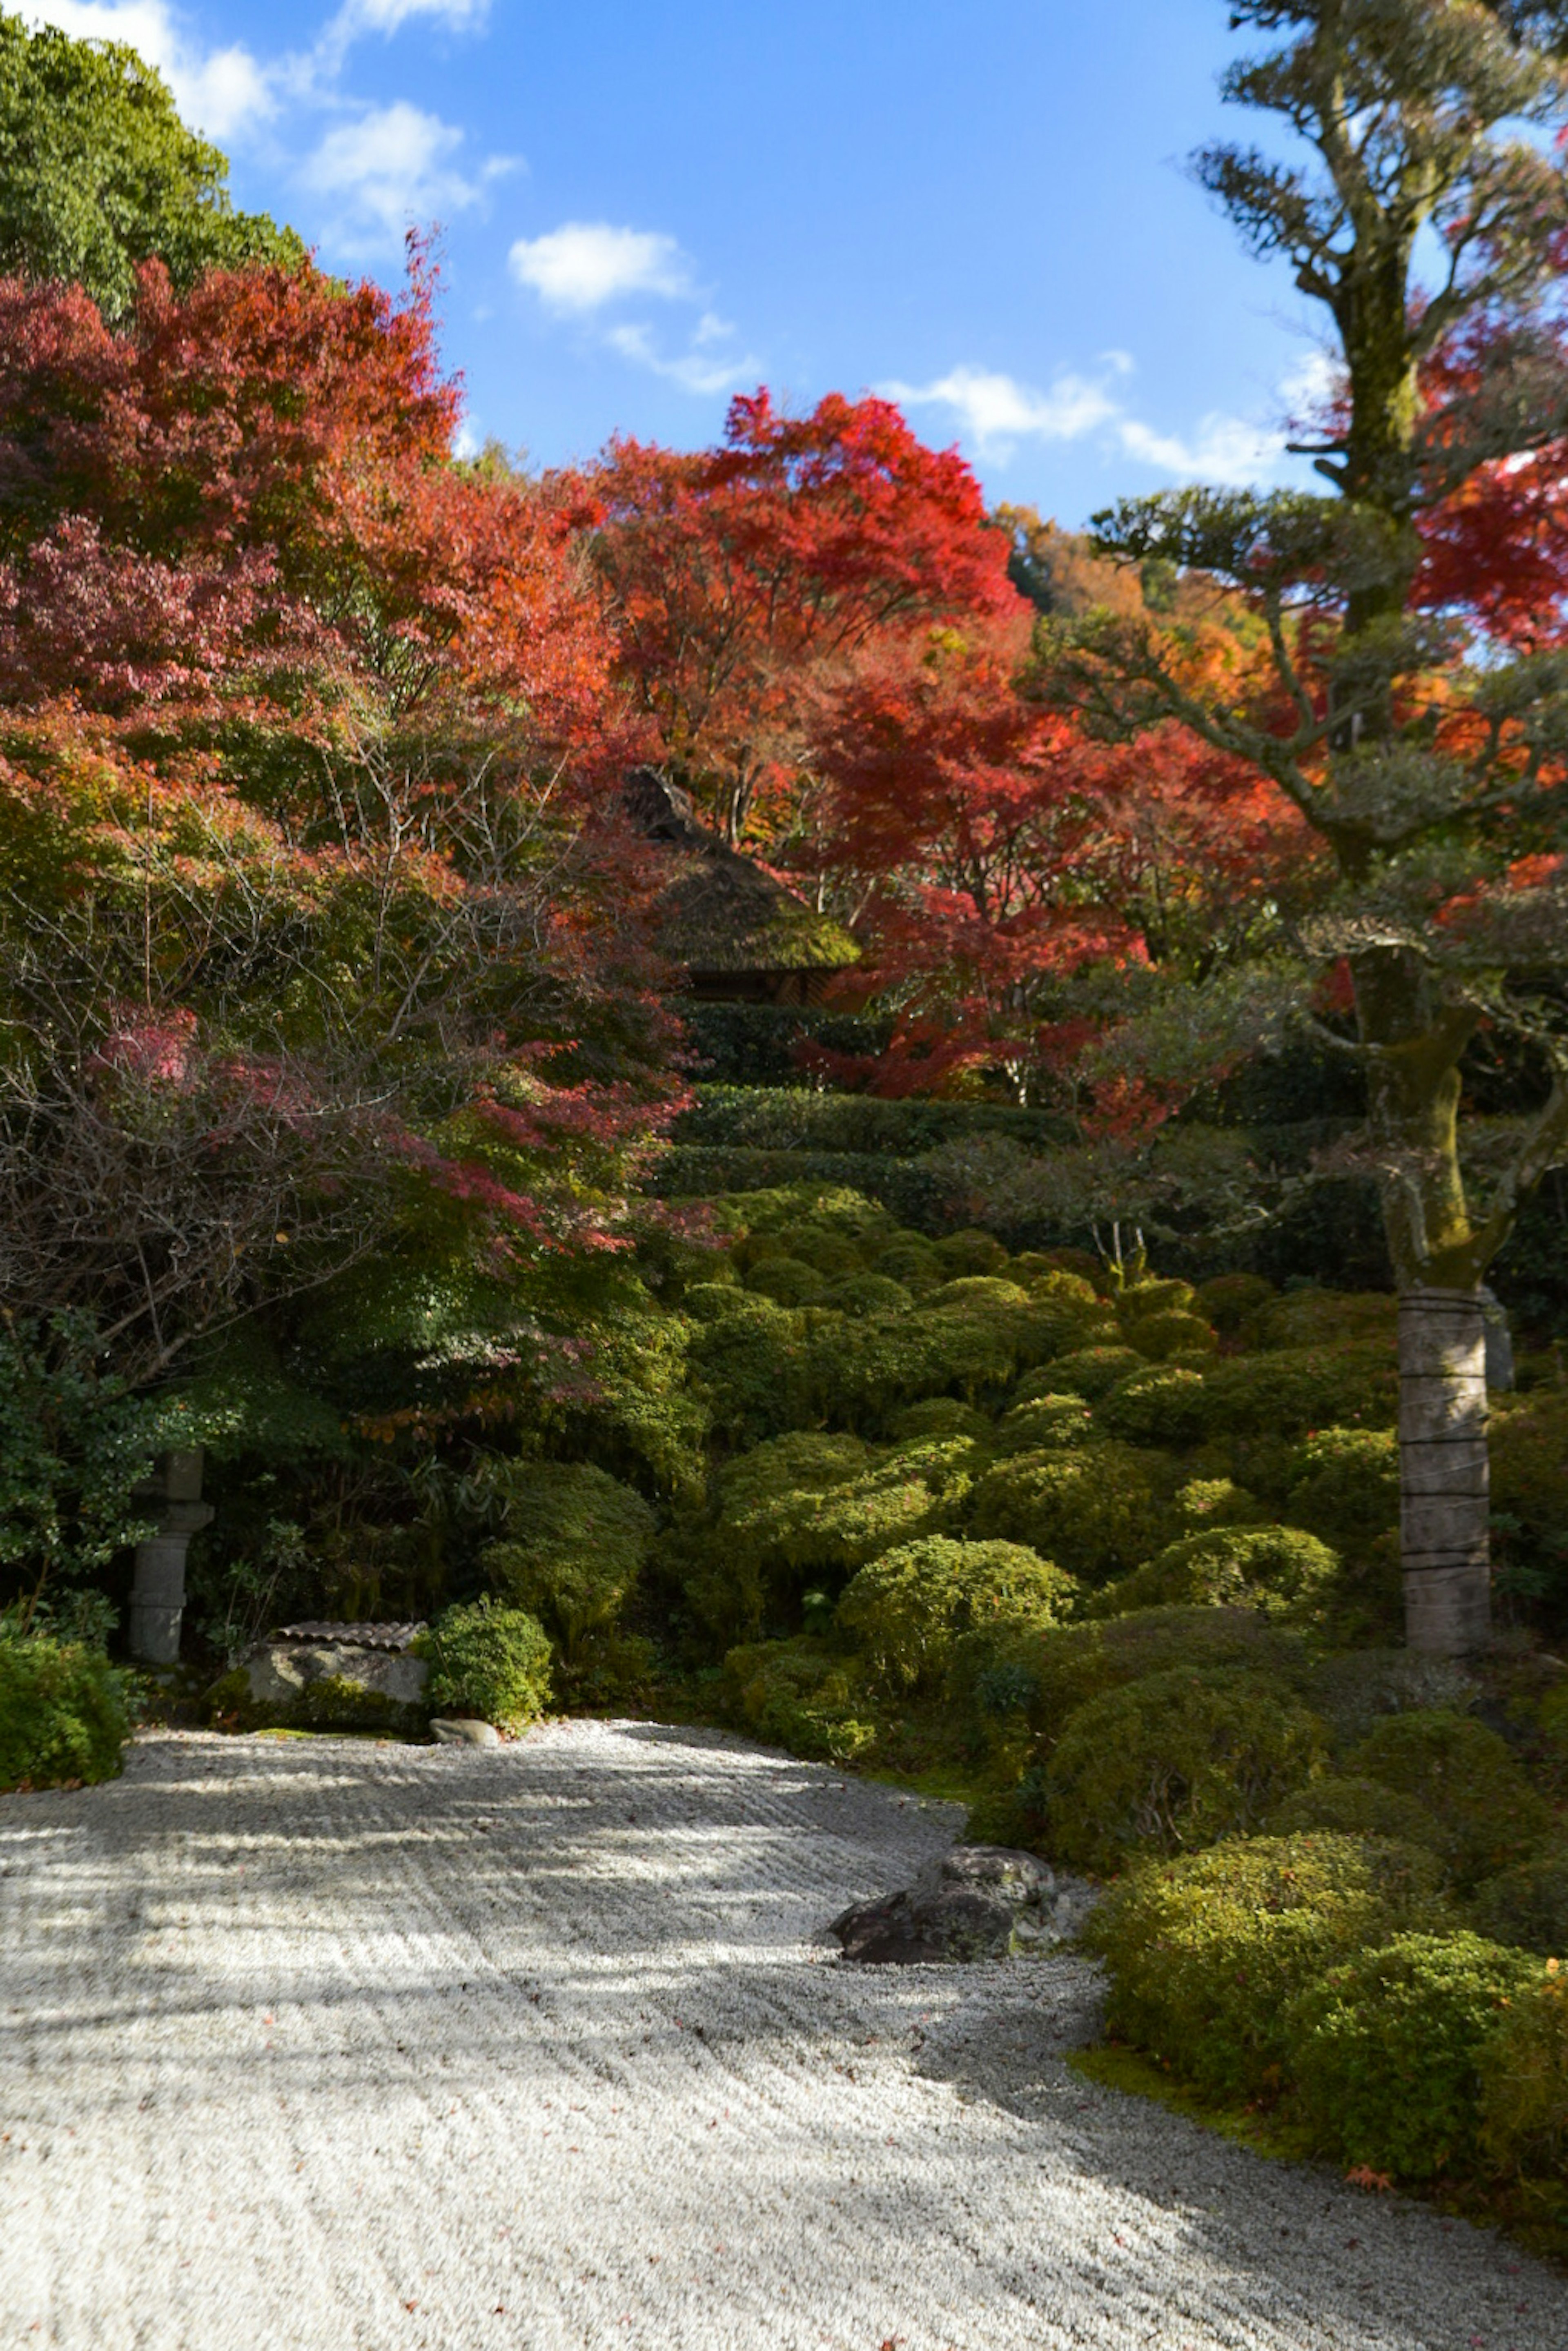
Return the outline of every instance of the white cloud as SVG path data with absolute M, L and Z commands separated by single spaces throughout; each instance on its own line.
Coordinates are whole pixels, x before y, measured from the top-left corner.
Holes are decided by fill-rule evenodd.
M 532 240 L 518 238 L 510 248 L 509 266 L 517 282 L 535 290 L 549 308 L 559 311 L 586 313 L 631 293 L 676 298 L 690 297 L 690 267 L 674 239 L 667 235 L 600 224 L 570 223 Z
M 646 326 L 626 325 L 611 329 L 605 338 L 607 343 L 622 356 L 696 395 L 711 396 L 758 377 L 763 364 L 751 353 L 741 359 L 726 359 L 710 351 L 713 340 L 734 331 L 710 317 L 698 325 L 689 351 L 672 359 L 660 354 Z
M 1245 487 L 1274 475 L 1285 453 L 1284 434 L 1263 430 L 1245 420 L 1213 413 L 1202 420 L 1194 441 L 1158 433 L 1134 418 L 1120 418 L 1116 430 L 1121 444 L 1130 456 L 1185 482 L 1210 482 L 1225 487 Z
M 1069 373 L 1060 377 L 1048 393 L 1032 392 L 1007 374 L 961 366 L 924 388 L 895 381 L 880 388 L 887 397 L 905 406 L 942 405 L 956 413 L 964 434 L 981 455 L 1002 455 L 1020 437 L 1073 441 L 1115 416 L 1116 405 L 1103 386 Z
M 24 11 L 32 26 L 50 25 L 75 38 L 111 41 L 131 46 L 165 78 L 182 114 L 195 129 L 214 139 L 229 139 L 277 111 L 274 75 L 240 44 L 204 52 L 194 43 L 165 0 L 37 0 Z
M 338 233 L 347 250 L 398 242 L 412 221 L 427 221 L 467 209 L 479 201 L 485 181 L 507 166 L 496 158 L 483 167 L 477 182 L 465 177 L 453 164 L 465 133 L 402 99 L 385 107 L 372 109 L 327 132 L 301 171 L 301 182 L 316 193 L 337 199 L 343 209 Z

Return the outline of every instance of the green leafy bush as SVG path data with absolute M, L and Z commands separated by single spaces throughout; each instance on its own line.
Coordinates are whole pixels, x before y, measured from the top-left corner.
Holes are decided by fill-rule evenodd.
M 1284 2017 L 1290 2067 L 1299 2099 L 1322 2146 L 1351 2164 L 1411 2179 L 1427 2179 L 1474 2161 L 1480 2118 L 1480 2071 L 1484 2046 L 1537 1970 L 1525 1956 L 1464 1931 L 1443 1934 L 1405 1933 L 1336 1965 L 1291 2000 Z
M 1048 1749 L 1079 1708 L 1104 1693 L 1182 1667 L 1205 1668 L 1241 1667 L 1298 1685 L 1306 1672 L 1306 1656 L 1301 1638 L 1252 1611 L 1214 1607 L 1161 1607 L 1108 1620 L 1061 1626 L 1030 1636 L 1026 1657 L 1034 1686 L 1028 1704 L 1030 1726 Z
M 746 1283 L 749 1291 L 771 1299 L 775 1303 L 789 1309 L 820 1304 L 827 1298 L 829 1284 L 823 1275 L 809 1264 L 793 1255 L 767 1255 L 747 1268 Z
M 904 1284 L 911 1280 L 936 1284 L 946 1278 L 946 1268 L 933 1243 L 922 1235 L 902 1231 L 878 1251 L 873 1264 L 876 1273 Z
M 986 1276 L 999 1272 L 1008 1264 L 1007 1251 L 991 1233 L 971 1228 L 945 1236 L 936 1243 L 936 1255 L 949 1278 Z
M 1396 1358 L 1391 1346 L 1360 1343 L 1340 1347 L 1320 1346 L 1219 1360 L 1205 1374 L 1207 1428 L 1214 1433 L 1289 1435 L 1327 1426 L 1392 1427 L 1397 1414 L 1398 1376 Z
M 1471 1921 L 1479 1932 L 1502 1943 L 1519 1946 L 1545 1957 L 1568 1958 L 1568 1843 L 1557 1840 L 1477 1886 L 1470 1905 Z
M 19 1635 L 0 1626 L 0 1791 L 99 1782 L 118 1772 L 130 1731 L 127 1679 L 99 1649 L 81 1644 L 59 1642 L 47 1635 Z
M 879 1272 L 859 1272 L 832 1284 L 825 1301 L 840 1312 L 857 1318 L 881 1314 L 900 1314 L 907 1312 L 915 1303 L 913 1292 L 904 1284 Z
M 983 1413 L 956 1398 L 940 1396 L 924 1399 L 895 1413 L 888 1424 L 888 1435 L 894 1443 L 962 1437 L 988 1445 L 992 1437 L 992 1424 Z
M 1490 2168 L 1500 2172 L 1528 2172 L 1560 2183 L 1568 2152 L 1568 1972 L 1553 1957 L 1512 1992 L 1509 2009 L 1481 2044 L 1478 2065 L 1481 2153 Z
M 517 1606 L 538 1616 L 557 1633 L 570 1656 L 587 1632 L 612 1625 L 637 1579 L 655 1531 L 655 1515 L 642 1496 L 593 1466 L 492 1459 L 484 1468 L 482 1483 L 501 1507 L 505 1538 L 486 1547 L 483 1560 L 492 1579 Z
M 855 1664 L 822 1640 L 804 1635 L 790 1641 L 757 1643 L 730 1650 L 724 1660 L 724 1681 L 732 1713 L 758 1737 L 804 1757 L 843 1764 L 864 1753 L 875 1741 L 874 1723 L 857 1710 Z
M 500 1607 L 486 1599 L 445 1610 L 424 1640 L 429 1669 L 425 1696 L 432 1714 L 480 1719 L 515 1734 L 541 1715 L 550 1698 L 551 1643 L 537 1617 L 522 1610 Z
M 1223 1336 L 1238 1337 L 1261 1315 L 1275 1296 L 1272 1285 L 1261 1277 L 1245 1272 L 1218 1276 L 1199 1285 L 1196 1293 L 1197 1307 Z
M 1045 1393 L 1011 1407 L 996 1426 L 994 1444 L 998 1458 L 1083 1443 L 1094 1433 L 1092 1409 L 1078 1396 Z
M 768 1587 L 794 1587 L 807 1575 L 843 1577 L 880 1552 L 939 1527 L 967 1489 L 977 1448 L 966 1436 L 917 1438 L 892 1447 L 873 1447 L 852 1437 L 802 1431 L 762 1446 L 726 1466 L 717 1481 L 716 1550 L 731 1564 L 742 1562 Z
M 1391 1358 L 1396 1346 L 1397 1299 L 1382 1291 L 1337 1291 L 1308 1286 L 1278 1296 L 1258 1319 L 1259 1343 L 1267 1349 L 1313 1350 L 1374 1343 Z
M 1112 2034 L 1139 2046 L 1216 2096 L 1251 2095 L 1279 2085 L 1289 2048 L 1283 2020 L 1286 2003 L 1335 1961 L 1413 1923 L 1427 1924 L 1437 1908 L 1438 1866 L 1430 1855 L 1397 1842 L 1340 1834 L 1305 1834 L 1227 1841 L 1204 1853 L 1139 1866 L 1108 1894 L 1086 1925 L 1082 1940 L 1105 1961 L 1112 1982 L 1105 2022 Z
M 840 1280 L 867 1271 L 866 1251 L 862 1240 L 837 1225 L 813 1220 L 796 1226 L 787 1237 L 789 1255 L 831 1280 Z
M 695 1332 L 688 1354 L 695 1386 L 711 1415 L 715 1428 L 737 1447 L 758 1442 L 801 1425 L 810 1416 L 803 1396 L 806 1348 L 797 1316 L 759 1297 L 747 1296 L 741 1310 Z
M 1444 1831 L 1419 1800 L 1368 1778 L 1330 1774 L 1311 1781 L 1287 1797 L 1270 1819 L 1270 1833 L 1280 1836 L 1317 1832 L 1396 1841 L 1441 1855 L 1447 1843 Z
M 1138 1570 L 1090 1598 L 1086 1613 L 1113 1614 L 1155 1606 L 1194 1604 L 1250 1606 L 1279 1616 L 1307 1618 L 1320 1610 L 1339 1573 L 1339 1556 L 1314 1536 L 1290 1526 L 1217 1528 L 1186 1537 L 1167 1546 Z
M 1153 1361 L 1163 1362 L 1174 1356 L 1211 1353 L 1218 1346 L 1218 1334 L 1214 1328 L 1196 1313 L 1172 1309 L 1148 1315 L 1127 1325 L 1128 1336 L 1139 1353 Z
M 715 1281 L 693 1283 L 684 1291 L 682 1308 L 694 1321 L 706 1324 L 721 1322 L 743 1311 L 746 1300 L 752 1294 L 740 1290 L 736 1284 Z
M 1544 1839 L 1552 1820 L 1550 1809 L 1531 1784 L 1505 1741 L 1484 1725 L 1465 1716 L 1432 1709 L 1414 1709 L 1382 1720 L 1347 1759 L 1347 1771 L 1419 1799 L 1445 1832 L 1447 1852 L 1458 1882 L 1469 1886 L 1511 1865 Z
M 1052 1850 L 1067 1862 L 1099 1872 L 1112 1872 L 1137 1856 L 1201 1847 L 1225 1836 L 1250 1834 L 1290 1790 L 1308 1779 L 1322 1761 L 1326 1745 L 1323 1728 L 1280 1682 L 1242 1668 L 1197 1669 L 1185 1667 L 1149 1677 L 1092 1699 L 1070 1718 L 1045 1767 L 1044 1797 Z
M 1145 1368 L 1144 1360 L 1132 1348 L 1115 1344 L 1097 1344 L 1078 1349 L 1053 1360 L 1051 1365 L 1051 1386 L 1059 1392 L 1077 1394 L 1092 1403 L 1107 1394 L 1124 1376 Z
M 1137 1445 L 1189 1446 L 1204 1435 L 1207 1421 L 1208 1393 L 1202 1374 L 1193 1367 L 1164 1364 L 1156 1368 L 1145 1365 L 1118 1381 L 1097 1406 L 1097 1420 L 1113 1435 Z
M 1343 1551 L 1360 1554 L 1382 1533 L 1398 1525 L 1400 1485 L 1397 1436 L 1394 1431 L 1330 1427 L 1314 1432 L 1296 1447 L 1287 1473 L 1290 1509 L 1296 1520 Z
M 1129 1326 L 1166 1311 L 1191 1312 L 1197 1295 L 1190 1283 L 1176 1278 L 1147 1277 L 1141 1280 L 1124 1285 L 1115 1300 L 1122 1321 Z
M 1056 1447 L 1020 1454 L 997 1463 L 978 1479 L 970 1510 L 969 1531 L 977 1536 L 1020 1542 L 1045 1556 L 1056 1558 L 1076 1576 L 1097 1582 L 1128 1569 L 1168 1541 L 1176 1531 L 1162 1461 L 1133 1447 L 1104 1441 L 1067 1448 Z
M 937 1535 L 896 1547 L 860 1569 L 838 1602 L 838 1619 L 883 1680 L 910 1687 L 938 1678 L 946 1668 L 954 1638 L 984 1620 L 1029 1614 L 1046 1624 L 1071 1601 L 1073 1579 L 1032 1552 L 1008 1542 L 963 1541 Z

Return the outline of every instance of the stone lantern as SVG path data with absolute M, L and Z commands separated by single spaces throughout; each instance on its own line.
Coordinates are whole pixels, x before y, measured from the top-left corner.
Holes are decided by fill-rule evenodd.
M 178 1659 L 185 1584 L 186 1552 L 191 1537 L 213 1520 L 214 1510 L 201 1499 L 204 1453 L 200 1447 L 172 1450 L 162 1457 L 155 1479 L 137 1489 L 137 1498 L 158 1522 L 155 1532 L 137 1546 L 128 1639 L 132 1656 L 150 1665 L 172 1665 Z

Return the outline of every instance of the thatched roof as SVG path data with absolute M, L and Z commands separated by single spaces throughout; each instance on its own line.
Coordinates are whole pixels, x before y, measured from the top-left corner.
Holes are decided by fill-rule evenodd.
M 657 901 L 657 938 L 663 954 L 690 971 L 714 974 L 825 972 L 848 968 L 859 960 L 859 950 L 850 935 L 747 857 L 727 846 L 700 823 L 689 795 L 650 768 L 634 773 L 626 788 L 626 805 L 640 831 L 668 852 L 672 877 Z

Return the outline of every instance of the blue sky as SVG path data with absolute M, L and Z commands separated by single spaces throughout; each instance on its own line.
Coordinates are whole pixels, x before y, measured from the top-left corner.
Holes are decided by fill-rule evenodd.
M 395 278 L 407 220 L 443 224 L 445 274 L 444 349 L 466 382 L 470 429 L 551 464 L 589 455 L 615 430 L 689 447 L 716 437 L 730 392 L 765 381 L 799 406 L 831 389 L 890 391 L 932 443 L 962 446 L 994 498 L 1028 502 L 1071 525 L 1111 497 L 1194 478 L 1268 481 L 1286 476 L 1279 428 L 1322 366 L 1312 319 L 1282 271 L 1258 266 L 1181 168 L 1186 152 L 1225 123 L 1215 78 L 1236 47 L 1215 0 L 346 0 L 335 12 L 288 0 L 19 0 L 26 12 L 81 34 L 128 38 L 168 75 L 187 117 L 230 152 L 235 201 L 292 221 L 330 268 Z

